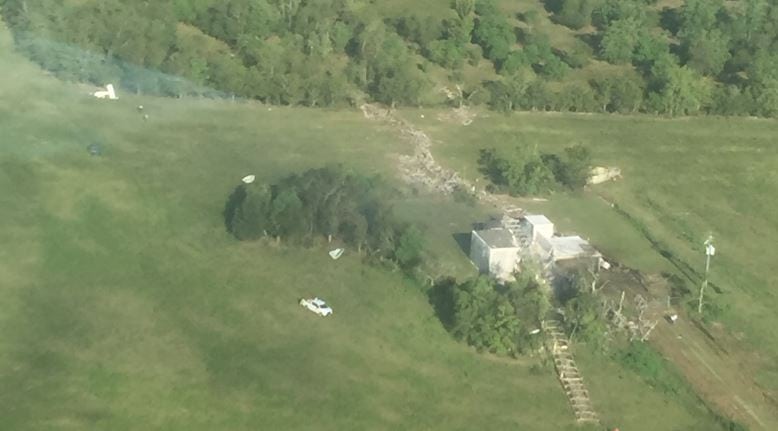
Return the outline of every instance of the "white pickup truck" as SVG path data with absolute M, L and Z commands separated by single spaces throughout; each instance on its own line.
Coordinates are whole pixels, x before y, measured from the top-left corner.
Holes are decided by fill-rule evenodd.
M 333 311 L 325 302 L 325 301 L 317 297 L 312 298 L 314 299 L 306 299 L 304 298 L 299 301 L 300 305 L 309 310 L 320 316 L 325 317 L 331 315 Z

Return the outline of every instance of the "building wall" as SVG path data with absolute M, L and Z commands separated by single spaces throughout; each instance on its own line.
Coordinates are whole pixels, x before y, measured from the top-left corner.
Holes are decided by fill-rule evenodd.
M 489 246 L 473 231 L 471 234 L 470 257 L 471 260 L 476 266 L 481 273 L 485 273 L 489 272 Z
M 512 247 L 510 248 L 498 248 L 489 250 L 488 270 L 489 274 L 499 279 L 513 279 L 513 272 L 516 270 L 519 258 L 519 247 Z
M 542 224 L 540 225 L 533 225 L 533 240 L 538 240 L 539 235 L 541 237 L 549 238 L 553 237 L 554 233 L 554 224 Z

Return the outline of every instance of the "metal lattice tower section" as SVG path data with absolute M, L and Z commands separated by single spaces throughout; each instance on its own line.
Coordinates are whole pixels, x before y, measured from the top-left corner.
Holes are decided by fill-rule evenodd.
M 565 391 L 578 423 L 590 423 L 599 424 L 599 419 L 590 399 L 588 390 L 586 389 L 583 378 L 575 363 L 573 356 L 569 349 L 569 344 L 567 339 L 554 320 L 548 320 L 543 322 L 543 329 L 549 336 L 552 342 L 551 350 L 554 360 L 555 368 L 558 374 L 560 382 Z

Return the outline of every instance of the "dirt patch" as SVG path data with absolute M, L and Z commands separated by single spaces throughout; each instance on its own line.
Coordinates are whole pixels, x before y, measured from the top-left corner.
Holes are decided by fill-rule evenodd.
M 403 138 L 411 143 L 414 149 L 413 154 L 399 156 L 399 168 L 402 179 L 410 184 L 419 185 L 444 194 L 449 194 L 460 188 L 467 191 L 474 192 L 475 188 L 467 181 L 461 178 L 457 172 L 443 168 L 434 158 L 431 153 L 432 141 L 427 134 L 409 122 L 395 115 L 393 111 L 376 105 L 368 104 L 362 104 L 361 109 L 366 119 L 382 121 L 397 129 Z
M 451 122 L 465 126 L 471 125 L 477 115 L 466 106 L 461 106 L 463 107 L 456 108 L 450 111 L 443 112 L 437 115 L 437 120 L 445 122 Z

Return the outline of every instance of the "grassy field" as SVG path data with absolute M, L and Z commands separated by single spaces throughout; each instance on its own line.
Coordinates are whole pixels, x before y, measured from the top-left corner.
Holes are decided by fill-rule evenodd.
M 525 202 L 527 208 L 550 214 L 562 230 L 578 232 L 589 238 L 608 256 L 647 272 L 687 272 L 695 281 L 704 270 L 703 242 L 708 234 L 713 234 L 717 248 L 710 275 L 714 287 L 708 290 L 710 299 L 724 308 L 710 331 L 727 330 L 734 342 L 727 350 L 752 352 L 754 382 L 744 382 L 768 393 L 778 391 L 778 345 L 774 333 L 778 297 L 772 287 L 778 283 L 778 273 L 774 268 L 778 223 L 773 215 L 778 207 L 773 197 L 778 191 L 778 153 L 775 149 L 778 121 L 726 118 L 667 119 L 644 117 L 523 113 L 508 116 L 485 112 L 469 127 L 438 121 L 431 111 L 421 118 L 418 111 L 406 111 L 404 115 L 419 124 L 438 143 L 433 151 L 444 164 L 461 172 L 471 179 L 479 178 L 476 163 L 479 148 L 488 147 L 506 148 L 517 142 L 531 142 L 541 151 L 559 151 L 566 146 L 581 142 L 592 150 L 597 164 L 622 167 L 624 180 L 595 187 L 579 195 L 558 194 L 548 202 Z M 610 207 L 605 201 L 616 202 L 632 221 Z
M 124 95 L 116 102 L 93 100 L 87 87 L 57 82 L 11 52 L 8 34 L 0 33 L 0 169 L 0 314 L 0 428 L 17 430 L 76 429 L 254 430 L 259 429 L 514 429 L 553 430 L 578 429 L 552 370 L 532 368 L 536 360 L 508 360 L 477 354 L 454 340 L 444 331 L 422 291 L 397 274 L 363 265 L 352 253 L 333 263 L 323 250 L 239 243 L 225 233 L 221 213 L 226 196 L 244 174 L 255 173 L 261 181 L 328 162 L 341 162 L 367 173 L 380 173 L 393 178 L 396 155 L 411 150 L 392 131 L 363 119 L 358 112 L 269 108 L 257 104 L 206 100 L 168 100 Z M 617 374 L 602 371 L 600 387 L 593 389 L 594 402 L 604 420 L 628 429 L 715 429 L 710 417 L 683 403 L 677 404 L 626 370 Z M 398 213 L 422 225 L 440 272 L 472 274 L 454 238 L 489 211 L 421 195 L 397 204 Z M 315 294 L 327 298 L 336 310 L 334 318 L 322 320 L 298 308 L 297 298 Z M 104 155 L 90 158 L 85 148 L 94 142 L 103 146 Z M 145 122 L 135 108 L 141 103 L 150 118 Z M 595 370 L 620 369 L 614 363 Z

